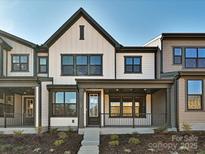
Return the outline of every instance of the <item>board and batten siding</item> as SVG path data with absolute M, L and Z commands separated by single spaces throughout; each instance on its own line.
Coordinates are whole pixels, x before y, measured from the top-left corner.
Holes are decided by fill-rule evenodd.
M 188 124 L 191 126 L 192 130 L 205 130 L 205 113 L 204 109 L 201 111 L 187 111 L 186 108 L 186 102 L 187 104 L 186 95 L 186 89 L 185 89 L 187 85 L 186 84 L 187 79 L 184 78 L 180 78 L 178 82 L 178 109 L 179 117 L 178 115 L 179 121 L 179 129 L 182 130 L 183 123 Z M 205 88 L 205 79 L 203 79 L 203 84 L 204 82 L 203 88 Z M 204 94 L 203 96 L 204 98 L 202 100 L 205 100 L 205 96 Z M 204 101 L 202 106 L 204 107 Z
M 153 53 L 117 53 L 116 58 L 116 73 L 117 79 L 154 79 L 155 77 L 155 54 Z M 125 71 L 124 57 L 126 56 L 142 56 L 142 73 L 132 73 L 126 74 Z
M 29 47 L 14 41 L 9 39 L 5 37 L 1 37 L 12 47 L 12 50 L 7 52 L 7 55 L 5 50 L 3 57 L 4 56 L 5 57 L 4 60 L 4 75 L 11 76 L 33 76 L 34 60 L 34 51 L 33 49 Z M 13 54 L 28 54 L 29 56 L 29 71 L 27 72 L 12 72 L 12 66 L 11 55 Z M 6 65 L 7 67 L 7 69 L 6 69 Z M 6 70 L 8 71 L 6 73 Z M 7 56 L 8 54 L 8 58 Z M 6 64 L 7 62 L 7 65 Z
M 82 17 L 81 17 L 54 43 L 49 49 L 49 60 L 50 58 L 49 67 L 49 77 L 53 77 L 54 79 L 54 84 L 76 84 L 75 79 L 80 78 L 90 79 L 94 78 L 101 79 L 114 79 L 115 77 L 115 70 L 114 72 L 115 66 L 114 60 L 115 52 L 115 48 L 93 27 Z M 61 54 L 102 54 L 103 58 L 103 76 L 61 76 Z M 79 40 L 79 27 L 80 25 L 84 25 L 84 40 Z
M 163 40 L 163 72 L 181 71 L 205 71 L 205 69 L 199 68 L 201 69 L 190 69 L 184 68 L 184 66 L 183 65 L 179 65 L 173 64 L 173 47 L 205 47 L 205 40 Z

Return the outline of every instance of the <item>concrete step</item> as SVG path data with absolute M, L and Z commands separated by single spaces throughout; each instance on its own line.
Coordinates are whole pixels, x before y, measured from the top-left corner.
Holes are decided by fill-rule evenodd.
M 78 154 L 99 154 L 99 147 L 97 146 L 82 146 L 78 152 Z
M 98 146 L 99 144 L 99 140 L 97 141 L 86 141 L 84 140 L 81 142 L 82 146 Z

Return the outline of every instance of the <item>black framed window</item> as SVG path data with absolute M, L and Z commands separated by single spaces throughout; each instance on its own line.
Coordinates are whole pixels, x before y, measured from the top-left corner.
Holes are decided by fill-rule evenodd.
M 142 71 L 142 62 L 141 58 L 143 57 L 139 56 L 129 57 L 127 55 L 125 58 L 125 73 L 141 73 Z
M 0 92 L 0 117 L 3 117 L 5 112 L 6 114 L 6 116 L 9 117 L 13 117 L 14 111 L 14 95 L 10 94 L 5 94 L 2 92 Z
M 48 58 L 46 57 L 39 57 L 39 70 L 38 68 L 39 73 L 47 73 L 48 69 L 47 71 L 48 67 Z
M 203 88 L 203 81 L 201 80 L 188 80 L 187 83 L 187 109 L 190 110 L 201 110 L 202 108 L 202 104 Z
M 61 74 L 67 76 L 65 75 L 76 76 L 101 76 L 102 74 L 103 69 L 102 68 L 102 55 L 62 55 L 61 60 L 62 58 L 62 64 L 61 68 L 62 72 Z
M 205 48 L 185 48 L 185 67 L 188 68 L 205 68 Z
M 62 63 L 61 69 L 62 75 L 74 75 L 74 57 L 71 55 L 62 55 L 61 60 L 62 60 L 61 64 Z
M 110 117 L 134 117 L 145 118 L 146 116 L 146 104 L 144 100 L 145 100 L 144 96 L 110 96 L 109 100 L 110 104 Z
M 29 62 L 29 56 L 27 55 L 11 55 L 12 59 L 11 57 L 12 65 L 12 71 L 19 72 L 24 72 L 29 71 L 29 64 L 28 66 Z
M 69 92 L 65 91 L 61 91 L 59 92 L 54 92 L 53 95 L 53 107 L 52 105 L 53 109 L 52 116 L 66 117 L 70 117 L 77 116 L 76 107 L 77 99 L 76 92 Z
M 177 48 L 173 48 L 173 63 L 176 64 L 182 64 L 182 48 L 176 47 Z
M 80 31 L 80 40 L 84 40 L 84 25 L 80 25 L 79 27 Z

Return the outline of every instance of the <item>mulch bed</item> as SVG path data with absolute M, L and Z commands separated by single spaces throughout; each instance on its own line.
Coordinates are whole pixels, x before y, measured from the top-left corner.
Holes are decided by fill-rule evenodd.
M 111 135 L 103 135 L 101 136 L 100 153 L 103 154 L 125 154 L 129 153 L 134 154 L 151 154 L 155 153 L 160 154 L 191 154 L 205 154 L 205 132 L 197 132 L 185 133 L 181 132 L 179 133 L 163 133 L 149 134 L 143 135 L 139 134 L 125 135 L 119 135 L 119 145 L 111 145 L 110 146 L 109 141 L 111 141 Z M 140 144 L 134 144 L 128 143 L 131 136 L 139 139 L 140 140 Z
M 59 139 L 58 133 L 52 134 L 48 133 L 44 133 L 40 135 L 21 135 L 17 136 L 13 135 L 0 135 L 0 153 L 3 154 L 35 154 L 39 153 L 44 154 L 52 154 L 50 153 L 59 154 L 64 154 L 65 150 L 69 153 L 73 154 L 77 153 L 80 147 L 82 138 L 83 138 L 82 135 L 77 134 L 77 132 L 67 133 L 66 131 L 67 136 L 64 140 L 64 143 L 60 145 L 54 145 L 54 142 Z

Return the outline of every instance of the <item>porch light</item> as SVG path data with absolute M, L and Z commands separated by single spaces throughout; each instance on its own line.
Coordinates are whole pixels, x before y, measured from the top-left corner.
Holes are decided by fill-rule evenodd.
M 116 89 L 117 93 L 119 90 L 120 89 Z
M 29 108 L 32 109 L 33 109 L 33 104 L 34 103 L 30 104 Z

